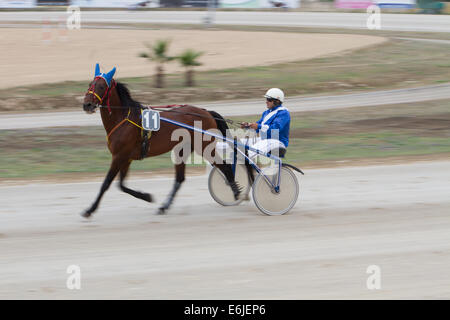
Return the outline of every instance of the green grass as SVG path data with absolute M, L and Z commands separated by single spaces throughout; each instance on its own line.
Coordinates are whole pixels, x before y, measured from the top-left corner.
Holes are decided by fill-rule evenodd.
M 294 139 L 289 148 L 289 152 L 286 157 L 286 161 L 295 163 L 310 162 L 327 160 L 328 161 L 336 161 L 352 159 L 358 159 L 381 158 L 433 154 L 450 152 L 450 142 L 448 138 L 436 137 L 420 137 L 403 134 L 398 134 L 391 132 L 371 132 L 341 136 L 326 136 L 314 138 L 298 139 Z
M 286 157 L 287 162 L 303 165 L 336 162 L 344 160 L 371 159 L 380 159 L 392 157 L 405 157 L 423 155 L 450 155 L 450 100 L 373 107 L 355 108 L 296 113 L 292 114 L 290 146 Z M 73 127 L 69 128 L 51 128 L 21 131 L 17 130 L 0 131 L 0 178 L 30 178 L 69 173 L 106 173 L 109 167 L 111 156 L 106 146 L 105 133 L 103 127 Z M 169 153 L 161 156 L 133 162 L 131 171 L 146 171 L 173 168 Z M 258 116 L 232 118 L 239 121 L 256 121 Z

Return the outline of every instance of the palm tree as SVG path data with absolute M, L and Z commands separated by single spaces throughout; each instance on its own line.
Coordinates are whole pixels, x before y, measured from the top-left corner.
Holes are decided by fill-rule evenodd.
M 146 58 L 157 63 L 156 70 L 155 88 L 164 88 L 164 71 L 163 67 L 164 63 L 174 60 L 177 57 L 171 57 L 167 55 L 167 53 L 170 42 L 169 40 L 157 40 L 154 45 L 144 44 L 150 49 L 150 53 L 140 53 L 139 57 Z
M 191 49 L 188 49 L 182 53 L 178 58 L 181 64 L 185 67 L 186 67 L 186 72 L 185 85 L 189 87 L 195 86 L 194 85 L 194 76 L 193 78 L 194 72 L 193 67 L 202 65 L 196 59 L 204 53 L 202 52 L 197 52 Z

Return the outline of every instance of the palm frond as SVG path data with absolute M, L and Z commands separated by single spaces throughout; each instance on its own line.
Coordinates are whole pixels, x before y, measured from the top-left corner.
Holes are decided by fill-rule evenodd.
M 170 61 L 175 59 L 175 57 L 171 57 L 167 55 L 168 48 L 170 44 L 170 40 L 158 40 L 153 44 L 145 43 L 145 46 L 150 49 L 150 54 L 146 53 L 142 53 L 138 56 L 145 58 L 156 61 L 160 63 L 162 63 Z
M 202 65 L 201 63 L 197 61 L 198 57 L 200 57 L 205 52 L 201 52 L 195 51 L 191 49 L 188 49 L 182 53 L 178 58 L 181 64 L 186 67 L 194 66 L 198 66 Z

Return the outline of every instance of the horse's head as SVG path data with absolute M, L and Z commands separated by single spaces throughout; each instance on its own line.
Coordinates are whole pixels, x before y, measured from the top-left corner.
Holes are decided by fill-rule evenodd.
M 104 104 L 109 97 L 108 93 L 112 92 L 110 91 L 111 87 L 114 83 L 113 77 L 115 73 L 116 69 L 115 67 L 107 73 L 101 73 L 99 65 L 97 62 L 95 69 L 95 75 L 94 79 L 90 84 L 89 88 L 85 96 L 83 106 L 83 110 L 88 113 L 94 113 L 97 107 Z

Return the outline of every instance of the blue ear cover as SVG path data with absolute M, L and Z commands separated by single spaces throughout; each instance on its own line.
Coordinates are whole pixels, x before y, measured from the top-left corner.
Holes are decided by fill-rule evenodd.
M 100 67 L 98 63 L 97 63 L 95 67 L 95 77 L 99 76 L 100 74 Z
M 104 79 L 105 79 L 109 87 L 116 70 L 116 67 L 114 67 L 114 68 L 105 75 L 104 74 Z
M 100 72 L 100 67 L 98 63 L 97 62 L 95 69 L 95 77 L 100 77 L 104 79 L 109 87 L 116 71 L 116 67 L 115 66 L 112 70 L 105 74 Z

